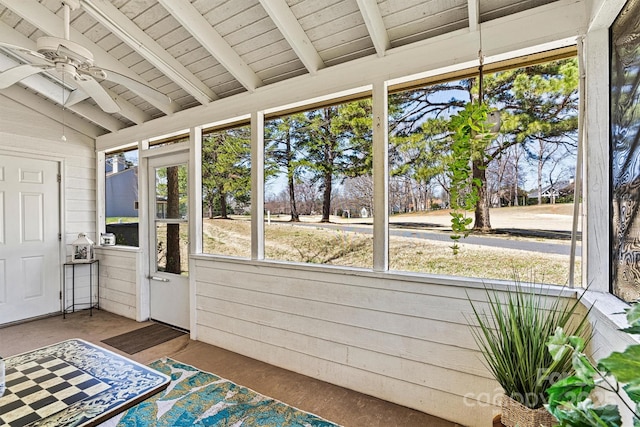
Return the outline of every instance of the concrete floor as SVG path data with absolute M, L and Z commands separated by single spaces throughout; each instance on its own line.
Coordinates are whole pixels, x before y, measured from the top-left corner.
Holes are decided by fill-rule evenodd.
M 132 355 L 128 355 L 99 342 L 104 339 L 146 326 L 148 323 L 139 323 L 104 311 L 94 310 L 91 318 L 88 311 L 75 312 L 63 320 L 61 315 L 0 328 L 0 356 L 5 357 L 21 353 L 71 338 L 80 338 L 105 347 L 144 364 L 149 363 L 163 356 L 167 356 L 210 372 L 301 409 L 313 413 L 344 426 L 388 427 L 393 426 L 452 427 L 456 424 L 404 407 L 267 364 L 205 343 L 190 340 L 187 335 Z

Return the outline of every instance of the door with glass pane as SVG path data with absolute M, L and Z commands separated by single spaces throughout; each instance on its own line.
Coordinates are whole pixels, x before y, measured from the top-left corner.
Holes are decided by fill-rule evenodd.
M 151 318 L 186 330 L 190 329 L 189 302 L 189 282 L 188 259 L 189 252 L 188 195 L 188 158 L 186 153 L 159 158 L 149 159 L 149 204 L 150 228 L 149 232 L 150 242 L 150 314 Z

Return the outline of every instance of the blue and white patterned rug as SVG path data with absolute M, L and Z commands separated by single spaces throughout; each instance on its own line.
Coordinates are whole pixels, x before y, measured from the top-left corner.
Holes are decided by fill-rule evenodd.
M 166 390 L 156 395 L 103 423 L 99 427 L 164 426 L 168 427 L 191 426 L 213 426 L 246 427 L 254 426 L 327 427 L 336 427 L 337 425 L 310 413 L 302 411 L 210 373 L 201 371 L 195 367 L 167 358 L 153 362 L 149 366 L 171 377 L 171 382 Z

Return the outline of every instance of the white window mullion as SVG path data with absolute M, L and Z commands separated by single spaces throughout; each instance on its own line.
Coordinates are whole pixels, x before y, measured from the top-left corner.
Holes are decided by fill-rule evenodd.
M 264 113 L 260 111 L 251 113 L 251 259 L 256 260 L 260 260 L 264 259 L 264 159 Z
M 190 129 L 190 151 L 189 174 L 189 188 L 190 242 L 189 247 L 190 253 L 202 253 L 203 242 L 202 233 L 202 127 L 195 127 Z
M 387 271 L 389 266 L 389 236 L 388 221 L 389 215 L 388 192 L 389 182 L 388 147 L 388 84 L 382 80 L 373 84 L 372 102 L 373 106 L 373 169 L 374 191 L 373 242 L 373 271 Z

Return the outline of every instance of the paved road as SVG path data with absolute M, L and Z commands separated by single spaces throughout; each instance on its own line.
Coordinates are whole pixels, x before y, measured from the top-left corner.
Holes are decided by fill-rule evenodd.
M 544 241 L 518 240 L 503 238 L 498 234 L 491 237 L 479 236 L 471 235 L 464 239 L 461 239 L 461 243 L 501 248 L 553 254 L 570 255 L 570 241 L 565 240 L 548 243 Z M 421 230 L 417 229 L 394 228 L 393 223 L 389 230 L 390 236 L 394 236 L 407 237 L 439 241 L 450 243 L 451 241 L 449 233 L 445 232 Z M 332 223 L 308 223 L 302 222 L 294 224 L 297 226 L 306 226 L 320 228 L 344 230 L 345 231 L 369 234 L 372 234 L 372 227 L 367 225 L 334 224 Z M 579 241 L 576 250 L 576 256 L 581 256 L 581 245 Z M 506 235 L 509 230 L 504 230 Z

